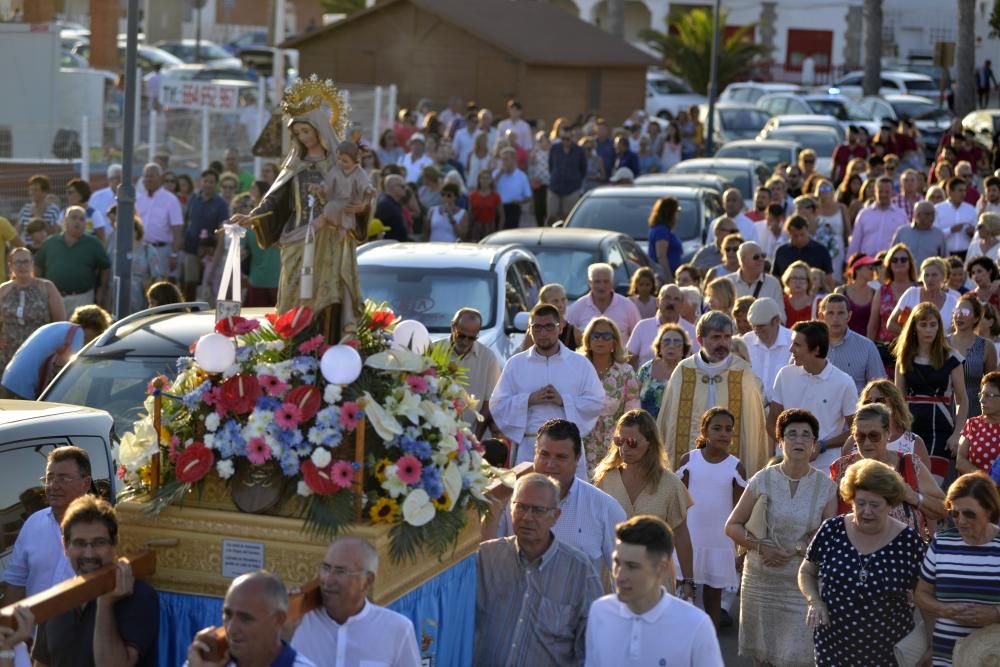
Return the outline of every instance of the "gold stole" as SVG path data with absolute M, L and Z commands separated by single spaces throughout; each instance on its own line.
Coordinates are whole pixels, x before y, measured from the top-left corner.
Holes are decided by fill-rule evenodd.
M 674 456 L 677 461 L 682 455 L 690 450 L 691 434 L 692 415 L 695 391 L 697 384 L 697 376 L 696 369 L 689 366 L 681 366 L 682 382 L 677 417 L 678 421 Z M 730 453 L 739 458 L 741 454 L 742 381 L 743 370 L 729 370 L 727 383 L 728 387 L 728 403 L 727 408 L 734 416 L 733 438 L 730 449 Z

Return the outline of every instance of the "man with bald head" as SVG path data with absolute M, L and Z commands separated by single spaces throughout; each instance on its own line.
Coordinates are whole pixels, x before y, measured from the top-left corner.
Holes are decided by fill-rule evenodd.
M 456 312 L 451 323 L 451 336 L 435 343 L 434 346 L 449 354 L 451 360 L 467 370 L 466 389 L 475 398 L 481 401 L 478 411 L 487 419 L 480 423 L 475 410 L 467 409 L 463 415 L 467 422 L 480 433 L 484 432 L 490 421 L 488 414 L 488 402 L 500 375 L 500 366 L 496 355 L 478 341 L 482 325 L 482 315 L 478 310 L 468 307 L 463 307 Z
M 161 267 L 168 267 L 171 273 L 178 267 L 178 256 L 183 244 L 182 233 L 184 222 L 183 213 L 178 198 L 163 187 L 163 168 L 155 162 L 144 165 L 141 182 L 136 188 L 135 210 L 144 225 L 144 241 L 155 249 Z
M 404 242 L 408 240 L 408 229 L 402 213 L 402 203 L 406 194 L 405 178 L 396 174 L 391 174 L 385 177 L 383 185 L 383 192 L 377 197 L 374 217 L 382 222 L 389 229 L 385 234 L 385 238 Z
M 627 340 L 635 326 L 641 318 L 638 309 L 631 300 L 615 292 L 614 285 L 614 269 L 607 263 L 595 263 L 588 266 L 588 283 L 591 290 L 569 306 L 566 312 L 566 320 L 580 331 L 584 331 L 592 319 L 601 316 L 608 317 L 617 325 L 623 340 Z
M 737 298 L 744 296 L 751 296 L 756 299 L 765 297 L 773 299 L 779 304 L 783 304 L 783 294 L 781 286 L 777 278 L 765 272 L 767 255 L 758 243 L 750 241 L 746 241 L 740 245 L 738 253 L 739 270 L 725 277 L 733 284 Z M 780 319 L 785 322 L 784 311 Z
M 744 198 L 739 189 L 733 187 L 726 190 L 723 194 L 723 204 L 725 211 L 725 215 L 734 221 L 741 237 L 748 241 L 758 241 L 758 234 L 756 225 L 744 212 Z M 715 219 L 710 227 L 710 236 L 714 235 L 715 227 L 719 219 Z
M 319 566 L 320 591 L 322 599 L 322 607 L 305 614 L 292 639 L 291 646 L 319 667 L 338 667 L 342 665 L 383 665 L 387 667 L 420 667 L 421 659 L 412 622 L 407 617 L 369 602 L 367 598 L 372 591 L 379 562 L 378 554 L 372 545 L 359 537 L 347 536 L 333 540 Z
M 661 326 L 668 323 L 678 324 L 686 332 L 691 343 L 691 353 L 697 352 L 699 348 L 696 338 L 695 326 L 681 316 L 684 300 L 684 295 L 680 287 L 675 284 L 667 284 L 660 288 L 657 299 L 657 312 L 655 316 L 641 320 L 635 327 L 627 343 L 627 348 L 630 364 L 637 369 L 643 364 L 652 359 L 654 355 L 652 347 L 654 341 Z
M 903 243 L 908 247 L 914 258 L 914 267 L 919 267 L 923 261 L 929 257 L 947 257 L 946 244 L 946 235 L 941 229 L 935 226 L 936 214 L 935 206 L 932 202 L 924 200 L 915 204 L 913 210 L 913 217 L 910 225 L 900 227 L 893 236 L 891 244 Z
M 62 297 L 66 314 L 70 314 L 78 307 L 103 303 L 110 270 L 110 259 L 101 241 L 94 236 L 86 233 L 86 210 L 79 206 L 69 206 L 65 212 L 62 233 L 46 239 L 34 258 L 36 277 L 52 280 Z
M 216 631 L 214 627 L 206 628 L 197 634 L 188 649 L 186 667 L 316 667 L 315 664 L 282 639 L 283 627 L 287 619 L 288 595 L 284 584 L 275 574 L 261 570 L 236 577 L 230 586 L 224 599 L 223 620 L 228 646 L 226 658 L 221 662 L 209 661 L 206 657 L 213 644 L 211 638 Z

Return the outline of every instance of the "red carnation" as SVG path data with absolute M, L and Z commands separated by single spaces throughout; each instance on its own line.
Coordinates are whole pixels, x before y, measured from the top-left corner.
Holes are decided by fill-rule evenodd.
M 184 449 L 178 456 L 175 467 L 177 479 L 186 483 L 191 483 L 199 481 L 212 469 L 214 462 L 214 454 L 199 441 Z
M 238 374 L 225 381 L 222 386 L 219 399 L 222 407 L 233 414 L 246 414 L 252 410 L 261 394 L 261 387 L 255 376 L 243 374 Z
M 322 396 L 317 387 L 310 385 L 305 385 L 292 389 L 284 399 L 286 403 L 294 404 L 299 410 L 301 414 L 301 421 L 306 422 L 312 419 L 322 406 Z
M 303 306 L 291 310 L 277 318 L 274 324 L 274 328 L 277 333 L 284 338 L 288 339 L 292 338 L 309 326 L 312 320 L 313 312 L 309 307 Z
M 342 488 L 335 480 L 332 472 L 333 462 L 323 468 L 318 468 L 312 460 L 308 458 L 303 461 L 300 469 L 304 480 L 309 488 L 315 493 L 319 495 L 329 495 L 338 492 Z
M 396 319 L 394 313 L 390 310 L 377 310 L 372 313 L 371 320 L 371 325 L 372 329 L 387 329 L 394 321 Z
M 259 322 L 254 319 L 250 319 L 237 316 L 233 317 L 228 317 L 221 320 L 216 324 L 215 329 L 216 332 L 228 337 L 233 337 L 246 334 L 256 330 L 259 326 Z

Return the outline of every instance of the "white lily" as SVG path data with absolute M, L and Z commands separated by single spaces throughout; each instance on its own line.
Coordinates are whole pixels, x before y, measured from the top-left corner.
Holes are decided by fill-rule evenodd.
M 460 495 L 462 490 L 462 475 L 458 467 L 454 461 L 447 465 L 442 476 L 442 482 L 449 499 L 448 511 L 452 510 Z
M 157 451 L 157 446 L 154 438 L 150 438 L 138 428 L 137 431 L 125 433 L 120 440 L 118 458 L 120 463 L 127 471 L 135 471 L 148 463 L 150 459 Z
M 364 412 L 366 417 L 381 438 L 385 441 L 389 441 L 403 433 L 403 428 L 395 418 L 391 415 L 366 391 L 358 401 L 358 404 Z
M 402 494 L 406 494 L 409 488 L 409 486 L 398 478 L 395 465 L 390 465 L 385 469 L 386 480 L 381 483 L 382 488 L 389 493 L 392 498 L 396 499 Z
M 419 425 L 422 414 L 422 410 L 421 401 L 418 395 L 404 388 L 402 399 L 397 401 L 393 411 L 398 415 L 406 417 L 413 425 Z
M 436 514 L 436 510 L 433 505 L 429 496 L 423 489 L 415 489 L 407 496 L 402 505 L 402 510 L 404 521 L 415 527 L 420 527 L 430 522 Z

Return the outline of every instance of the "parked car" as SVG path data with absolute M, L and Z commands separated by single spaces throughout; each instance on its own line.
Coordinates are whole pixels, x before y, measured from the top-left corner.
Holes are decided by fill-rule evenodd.
M 680 212 L 678 221 L 673 231 L 682 240 L 683 256 L 687 261 L 703 244 L 710 221 L 722 213 L 721 197 L 716 190 L 682 186 L 648 185 L 637 185 L 628 187 L 604 186 L 587 192 L 577 203 L 561 226 L 569 228 L 601 229 L 624 233 L 630 236 L 644 249 L 648 241 L 648 219 L 654 203 L 662 197 L 673 196 L 679 200 Z
M 825 175 L 830 175 L 832 170 L 832 156 L 834 151 L 839 143 L 838 135 L 833 129 L 819 126 L 802 126 L 790 125 L 777 128 L 762 135 L 762 140 L 774 140 L 798 143 L 802 149 L 811 149 L 815 152 L 817 159 L 815 167 L 816 171 Z
M 785 93 L 802 94 L 808 91 L 802 86 L 788 83 L 770 83 L 748 81 L 731 83 L 723 90 L 719 98 L 720 102 L 732 102 L 754 104 L 764 95 L 774 93 Z
M 690 106 L 704 104 L 707 100 L 704 95 L 696 94 L 685 81 L 667 72 L 658 70 L 647 72 L 645 112 L 651 117 L 670 119 L 674 118 L 679 110 L 687 110 Z
M 385 240 L 363 244 L 357 251 L 359 276 L 366 298 L 376 302 L 386 301 L 396 314 L 405 319 L 417 319 L 426 326 L 433 340 L 443 338 L 450 334 L 451 319 L 459 308 L 470 306 L 479 310 L 484 320 L 478 341 L 494 352 L 502 363 L 520 350 L 527 318 L 518 314 L 528 312 L 534 306 L 543 283 L 541 270 L 535 258 L 528 250 L 516 245 L 499 246 L 455 243 L 403 243 Z
M 706 188 L 716 191 L 721 195 L 727 189 L 733 186 L 733 183 L 718 175 L 705 173 L 653 173 L 640 176 L 635 180 L 635 185 L 673 185 Z
M 707 173 L 719 175 L 732 183 L 743 195 L 745 201 L 752 201 L 754 191 L 761 183 L 765 182 L 772 172 L 765 164 L 757 160 L 742 158 L 713 158 L 698 158 L 682 161 L 670 169 L 668 173 L 674 174 L 693 173 Z
M 757 160 L 764 163 L 768 168 L 773 170 L 778 163 L 795 163 L 802 146 L 796 141 L 755 139 L 729 142 L 720 148 L 715 154 L 715 158 L 747 158 Z
M 660 267 L 654 265 L 646 253 L 631 236 L 623 233 L 594 229 L 547 227 L 503 230 L 487 236 L 479 243 L 498 246 L 517 244 L 529 250 L 535 257 L 540 267 L 544 284 L 557 283 L 563 286 L 570 300 L 575 300 L 588 292 L 587 267 L 595 262 L 605 262 L 615 268 L 615 290 L 627 296 L 632 275 L 640 268 L 647 267 L 653 270 L 661 283 L 665 278 Z
M 243 49 L 260 47 L 269 45 L 269 34 L 267 29 L 259 29 L 257 30 L 252 30 L 242 34 L 233 40 L 225 44 L 224 48 L 230 53 L 238 57 Z
M 928 160 L 934 160 L 941 136 L 947 131 L 953 118 L 951 111 L 946 107 L 941 107 L 935 99 L 914 95 L 893 94 L 884 96 L 870 96 L 861 99 L 860 105 L 868 110 L 876 119 L 898 121 L 902 119 L 910 119 L 915 123 L 925 147 L 925 153 Z
M 906 94 L 928 96 L 937 95 L 938 87 L 930 76 L 913 72 L 884 70 L 881 73 L 879 95 L 898 94 Z M 862 83 L 864 75 L 864 71 L 854 71 L 839 79 L 830 85 L 829 92 L 859 98 L 863 95 Z
M 137 48 L 137 61 L 141 70 L 145 73 L 153 70 L 155 65 L 160 65 L 164 69 L 184 64 L 182 60 L 163 50 L 153 46 L 140 44 Z M 89 43 L 81 42 L 74 47 L 72 52 L 84 58 L 89 61 Z M 125 62 L 125 42 L 120 40 L 117 45 L 119 62 Z
M 975 132 L 979 141 L 988 147 L 992 145 L 994 133 L 1000 132 L 1000 109 L 994 108 L 992 109 L 982 109 L 969 113 L 962 120 L 962 125 L 964 129 Z
M 751 104 L 731 103 L 720 103 L 715 106 L 714 143 L 718 147 L 733 140 L 751 139 L 757 136 L 770 117 L 767 113 Z M 700 110 L 701 121 L 707 128 L 708 109 L 707 105 L 701 105 Z
M 80 406 L 34 401 L 0 400 L 0 518 L 0 575 L 4 571 L 13 551 L 13 546 L 24 523 L 30 515 L 48 506 L 42 480 L 45 475 L 48 454 L 57 447 L 71 445 L 87 450 L 91 463 L 91 475 L 96 493 L 113 502 L 118 489 L 115 460 L 116 439 L 113 432 L 113 419 L 107 412 Z
M 782 116 L 776 116 L 768 120 L 757 137 L 766 138 L 766 134 L 779 127 L 794 125 L 799 126 L 818 126 L 827 127 L 833 130 L 837 133 L 839 142 L 843 143 L 846 138 L 846 129 L 842 123 L 832 116 L 822 115 L 786 115 Z
M 774 116 L 785 115 L 819 115 L 832 116 L 846 125 L 863 125 L 873 136 L 879 128 L 872 115 L 850 98 L 838 95 L 797 95 L 782 93 L 762 97 L 758 102 L 758 106 Z
M 215 67 L 229 69 L 242 69 L 241 60 L 216 43 L 203 39 L 198 42 L 194 39 L 183 39 L 174 41 L 161 41 L 156 43 L 157 47 L 170 53 L 186 63 L 197 64 L 207 64 Z
M 243 83 L 251 83 L 256 80 L 253 74 L 242 68 L 232 69 L 200 64 L 184 64 L 162 70 L 160 74 L 162 81 L 235 81 Z M 149 73 L 143 77 L 147 82 L 153 73 Z

